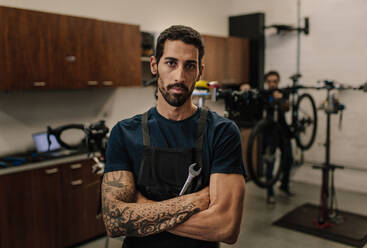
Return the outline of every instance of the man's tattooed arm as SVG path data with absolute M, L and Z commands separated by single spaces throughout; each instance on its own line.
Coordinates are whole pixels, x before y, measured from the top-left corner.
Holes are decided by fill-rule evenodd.
M 133 174 L 128 171 L 116 171 L 109 172 L 104 175 L 102 186 L 102 212 L 107 234 L 112 237 L 123 236 L 145 236 L 161 232 L 174 227 L 184 222 L 196 213 L 207 208 L 209 203 L 208 189 L 203 190 L 194 194 L 187 195 L 160 202 L 136 203 L 136 192 Z

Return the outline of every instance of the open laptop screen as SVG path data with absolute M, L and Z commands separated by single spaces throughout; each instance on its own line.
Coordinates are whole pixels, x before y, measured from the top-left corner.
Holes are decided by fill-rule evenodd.
M 42 153 L 50 151 L 54 151 L 60 149 L 61 147 L 59 143 L 57 141 L 54 135 L 50 135 L 51 144 L 49 149 L 48 150 L 49 146 L 47 138 L 47 132 L 42 132 L 38 133 L 32 134 L 32 137 L 38 153 Z

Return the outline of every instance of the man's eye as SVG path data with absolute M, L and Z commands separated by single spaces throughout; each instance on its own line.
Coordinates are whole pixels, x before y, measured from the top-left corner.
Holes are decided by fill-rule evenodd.
M 187 64 L 186 67 L 187 69 L 192 70 L 196 68 L 195 64 Z
M 167 65 L 170 67 L 172 67 L 176 65 L 176 62 L 172 61 L 167 61 Z

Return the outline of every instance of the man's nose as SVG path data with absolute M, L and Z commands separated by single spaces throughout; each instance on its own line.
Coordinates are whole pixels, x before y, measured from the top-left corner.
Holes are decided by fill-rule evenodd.
M 186 82 L 185 81 L 185 70 L 184 66 L 178 66 L 175 72 L 175 82 L 182 83 Z

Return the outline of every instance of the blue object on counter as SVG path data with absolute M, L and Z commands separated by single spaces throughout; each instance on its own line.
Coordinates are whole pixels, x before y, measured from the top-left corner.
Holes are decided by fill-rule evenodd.
M 194 96 L 208 96 L 211 94 L 209 92 L 203 91 L 196 91 L 194 90 L 192 94 Z
M 25 158 L 15 157 L 5 157 L 1 159 L 4 159 L 2 160 L 8 162 L 15 166 L 24 164 L 26 161 L 26 159 Z
M 7 164 L 5 162 L 1 161 L 0 162 L 0 167 L 6 168 L 7 166 Z

